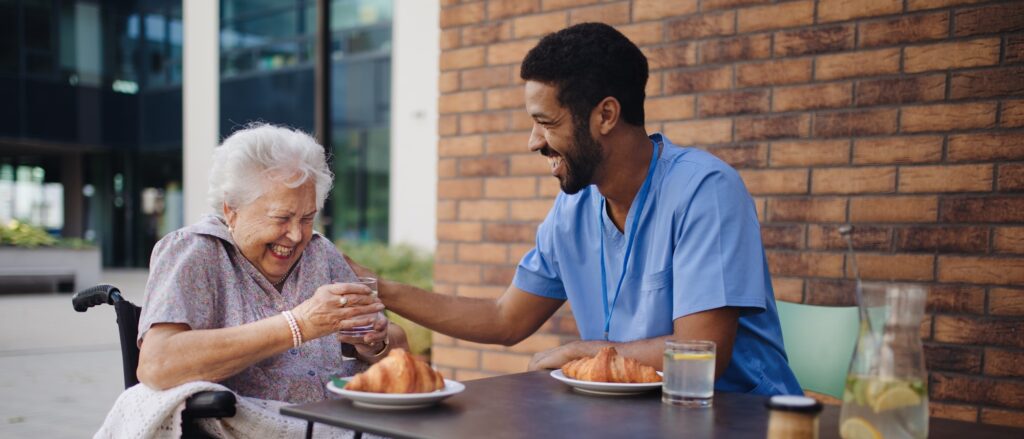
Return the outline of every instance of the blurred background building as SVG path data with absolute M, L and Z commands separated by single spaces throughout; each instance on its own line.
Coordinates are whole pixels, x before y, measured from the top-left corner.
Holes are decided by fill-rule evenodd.
M 0 186 L 0 224 L 16 218 L 59 234 L 93 241 L 102 249 L 104 267 L 146 266 L 153 244 L 166 233 L 186 224 L 183 185 L 183 1 L 177 0 L 0 0 L 0 103 Z M 412 43 L 404 55 L 424 58 L 426 63 L 407 70 L 405 102 L 392 102 L 395 8 L 392 0 L 334 0 L 330 2 L 330 94 L 332 137 L 329 147 L 337 182 L 321 218 L 322 228 L 331 238 L 388 242 L 393 237 L 429 250 L 433 245 L 433 185 L 434 177 L 437 61 L 436 37 L 437 2 L 411 2 L 410 15 L 426 6 L 427 16 L 409 16 L 404 40 Z M 219 108 L 191 109 L 216 120 L 219 140 L 254 120 L 286 125 L 314 132 L 314 53 L 316 37 L 317 0 L 224 0 L 195 3 L 219 17 L 217 29 L 209 35 L 208 44 L 219 45 Z M 422 199 L 416 221 L 393 223 L 392 202 L 405 198 Z M 403 147 L 422 150 L 402 155 L 394 143 L 392 122 L 409 134 L 429 126 L 424 135 L 407 139 Z M 394 166 L 404 169 L 405 182 L 392 182 Z M 394 107 L 404 111 L 392 118 Z

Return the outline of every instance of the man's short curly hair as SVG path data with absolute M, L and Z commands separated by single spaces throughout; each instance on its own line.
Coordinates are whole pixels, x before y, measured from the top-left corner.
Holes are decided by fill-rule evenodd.
M 622 109 L 622 118 L 632 125 L 643 126 L 645 90 L 648 74 L 648 61 L 637 46 L 616 29 L 604 23 L 581 23 L 546 36 L 528 52 L 521 65 L 520 75 L 523 80 L 535 81 L 555 86 L 558 90 L 557 97 L 561 105 L 567 107 L 577 124 L 586 123 L 593 108 L 603 99 L 610 96 L 618 100 Z

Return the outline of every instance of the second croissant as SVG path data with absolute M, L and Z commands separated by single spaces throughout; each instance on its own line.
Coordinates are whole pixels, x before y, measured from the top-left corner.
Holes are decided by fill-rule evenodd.
M 595 357 L 586 357 L 567 362 L 561 369 L 564 375 L 570 378 L 578 380 L 617 383 L 647 383 L 660 382 L 661 378 L 653 367 L 642 364 L 635 359 L 623 357 L 618 354 L 614 347 L 606 347 L 601 349 Z

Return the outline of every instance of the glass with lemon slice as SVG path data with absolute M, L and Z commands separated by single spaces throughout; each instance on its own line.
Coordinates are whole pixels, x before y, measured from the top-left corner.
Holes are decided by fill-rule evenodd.
M 689 407 L 710 407 L 712 403 L 715 366 L 715 345 L 712 341 L 690 340 L 686 341 L 666 341 L 663 368 L 663 385 L 662 402 L 668 404 Z
M 840 435 L 846 439 L 919 438 L 927 438 L 928 410 L 927 385 L 925 381 L 919 379 L 905 380 L 857 376 L 849 376 L 847 381 L 844 393 L 844 401 L 840 417 Z

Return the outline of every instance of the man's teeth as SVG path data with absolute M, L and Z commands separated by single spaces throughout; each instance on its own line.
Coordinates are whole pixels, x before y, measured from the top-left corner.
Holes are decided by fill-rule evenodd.
M 562 158 L 560 157 L 550 157 L 549 160 L 552 170 L 558 167 L 562 162 Z
M 288 247 L 283 246 L 275 244 L 270 246 L 271 251 L 280 256 L 285 257 L 290 256 L 294 250 L 294 248 Z

